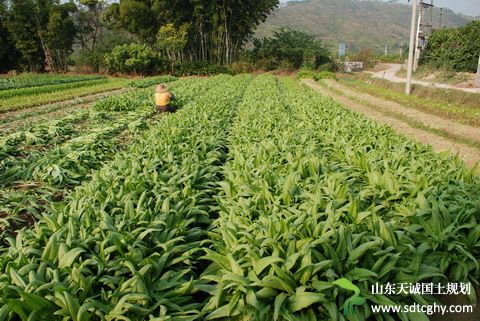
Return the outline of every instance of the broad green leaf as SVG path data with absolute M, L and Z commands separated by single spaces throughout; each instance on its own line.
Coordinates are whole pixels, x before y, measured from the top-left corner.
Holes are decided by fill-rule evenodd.
M 290 312 L 296 312 L 307 308 L 316 303 L 324 303 L 328 302 L 327 298 L 323 294 L 308 292 L 298 292 L 291 296 L 288 300 L 289 305 L 288 306 Z
M 85 252 L 85 249 L 81 248 L 74 248 L 67 252 L 64 256 L 60 257 L 59 264 L 59 266 L 60 268 L 71 267 L 73 263 L 80 254 Z

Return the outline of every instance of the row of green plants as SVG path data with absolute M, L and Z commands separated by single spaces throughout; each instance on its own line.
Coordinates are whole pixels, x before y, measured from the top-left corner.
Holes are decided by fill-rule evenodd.
M 223 76 L 213 80 L 192 80 L 182 93 L 192 96 L 192 100 L 175 114 L 162 116 L 158 125 L 145 132 L 144 136 L 113 161 L 94 174 L 92 181 L 79 188 L 69 197 L 64 207 L 54 209 L 45 215 L 33 229 L 19 231 L 16 237 L 8 239 L 9 247 L 2 250 L 0 258 L 0 318 L 4 320 L 26 319 L 79 320 L 192 320 L 200 318 L 201 296 L 194 286 L 203 268 L 199 257 L 215 205 L 215 196 L 218 192 L 221 168 L 227 153 L 225 146 L 227 131 L 250 76 L 229 77 Z M 192 87 L 201 83 L 196 93 L 187 94 Z
M 308 78 L 313 79 L 317 81 L 325 79 L 330 79 L 337 80 L 337 77 L 335 73 L 328 71 L 319 71 L 308 69 L 302 69 L 297 72 L 296 77 L 298 79 L 303 79 Z
M 65 118 L 83 111 L 84 110 L 89 110 L 90 105 L 92 105 L 96 102 L 104 99 L 113 94 L 108 89 L 106 92 L 102 92 L 85 97 L 77 97 L 73 99 L 47 105 L 40 108 L 36 108 L 29 110 L 10 113 L 5 114 L 0 117 L 0 132 L 3 135 L 20 131 L 30 131 L 40 123 L 43 125 L 49 124 L 50 125 L 62 120 Z M 52 118 L 58 118 L 58 120 L 52 120 Z
M 53 85 L 67 83 L 81 82 L 91 80 L 96 80 L 104 78 L 103 76 L 91 75 L 69 75 L 47 74 L 30 74 L 21 74 L 20 75 L 6 78 L 0 78 L 0 91 L 12 89 L 16 89 L 32 87 L 37 87 L 49 85 Z
M 148 89 L 140 89 L 133 92 L 119 95 L 113 95 L 99 101 L 94 104 L 93 108 L 98 111 L 108 111 L 112 112 L 129 111 L 135 110 L 141 107 L 153 106 L 151 99 L 148 99 L 153 97 L 153 91 Z M 138 106 L 139 102 L 142 102 L 142 106 Z
M 92 83 L 88 86 L 74 86 L 77 84 L 70 84 L 74 87 L 69 89 L 65 88 L 54 92 L 42 92 L 32 93 L 32 95 L 22 96 L 13 96 L 9 98 L 2 99 L 0 102 L 0 113 L 19 110 L 42 105 L 65 101 L 71 99 L 76 99 L 80 97 L 124 88 L 128 80 L 120 78 L 116 79 L 100 80 L 104 83 L 98 84 Z
M 71 89 L 74 89 L 83 87 L 94 86 L 107 83 L 108 79 L 101 78 L 103 79 L 86 80 L 84 81 L 48 85 L 37 87 L 30 87 L 26 88 L 12 89 L 0 91 L 0 99 L 6 99 L 14 97 L 19 97 L 35 95 L 46 93 L 54 94 L 55 92 L 59 92 Z
M 447 154 L 437 155 L 430 148 L 418 144 L 394 133 L 392 129 L 374 123 L 307 89 L 285 87 L 268 78 L 244 102 L 229 137 L 229 160 L 224 167 L 223 190 L 218 199 L 220 212 L 211 232 L 212 246 L 204 256 L 211 264 L 200 277 L 208 283 L 209 300 L 204 310 L 211 312 L 206 319 L 281 320 L 347 320 L 342 313 L 353 293 L 336 284 L 358 288 L 363 299 L 349 320 L 397 320 L 391 315 L 372 314 L 369 305 L 427 304 L 436 300 L 432 296 L 376 295 L 370 293 L 372 284 L 431 282 L 467 282 L 478 286 L 480 247 L 479 210 L 480 202 L 480 180 L 473 170 L 466 169 L 458 159 Z M 399 320 L 429 320 L 424 314 L 398 313 Z M 475 302 L 474 290 L 470 298 Z
M 173 81 L 177 80 L 177 78 L 173 76 L 165 75 L 166 76 L 149 77 L 142 79 L 138 80 L 134 80 L 128 83 L 128 86 L 134 88 L 146 88 L 163 83 L 173 82 Z

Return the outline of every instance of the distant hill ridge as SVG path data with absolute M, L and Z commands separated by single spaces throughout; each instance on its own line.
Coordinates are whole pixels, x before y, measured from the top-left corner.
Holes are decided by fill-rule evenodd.
M 372 48 L 379 52 L 383 52 L 387 43 L 390 52 L 398 53 L 402 41 L 407 48 L 408 43 L 411 13 L 411 7 L 402 4 L 363 0 L 306 0 L 297 2 L 291 2 L 280 7 L 271 14 L 265 23 L 259 26 L 256 37 L 262 37 L 271 35 L 273 31 L 282 27 L 289 27 L 293 29 L 306 31 L 315 35 L 333 48 L 337 48 L 339 42 L 345 42 L 350 50 L 356 50 L 368 48 Z M 478 18 L 457 14 L 450 10 L 444 8 L 442 21 L 443 27 L 458 26 L 463 25 Z M 439 9 L 436 9 L 433 16 L 433 22 L 434 28 L 438 28 L 440 23 Z

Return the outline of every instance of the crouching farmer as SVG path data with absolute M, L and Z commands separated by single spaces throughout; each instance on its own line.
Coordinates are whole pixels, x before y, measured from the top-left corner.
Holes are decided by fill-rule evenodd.
M 156 87 L 155 100 L 156 105 L 156 109 L 158 113 L 171 112 L 173 113 L 176 112 L 176 107 L 172 106 L 171 103 L 175 98 L 175 97 L 172 93 L 168 91 L 168 87 L 164 84 L 160 84 L 160 85 Z

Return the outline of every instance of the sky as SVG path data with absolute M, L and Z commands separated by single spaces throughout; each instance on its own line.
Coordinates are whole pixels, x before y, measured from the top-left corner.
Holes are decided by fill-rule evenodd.
M 449 8 L 458 13 L 461 13 L 466 15 L 475 16 L 480 16 L 480 0 L 434 0 L 434 3 L 436 6 Z M 408 3 L 408 0 L 399 0 L 396 2 L 403 3 Z M 287 2 L 287 0 L 279 0 L 282 4 Z M 392 0 L 382 0 L 385 2 L 388 2 Z M 429 0 L 425 2 L 430 2 Z

